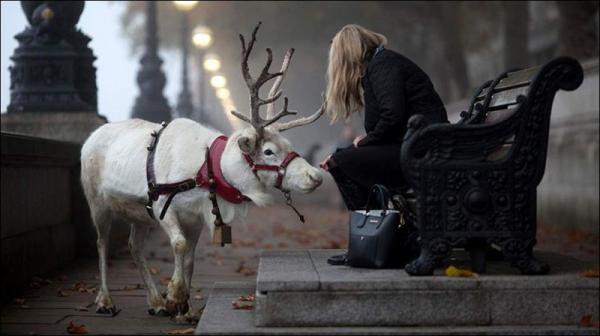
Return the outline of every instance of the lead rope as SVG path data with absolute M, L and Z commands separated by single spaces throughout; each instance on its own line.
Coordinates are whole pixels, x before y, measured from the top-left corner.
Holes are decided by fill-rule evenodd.
M 286 200 L 286 205 L 287 205 L 293 209 L 294 211 L 298 216 L 301 222 L 304 223 L 305 221 L 304 216 L 293 206 L 292 202 L 291 193 L 288 191 L 282 191 Z

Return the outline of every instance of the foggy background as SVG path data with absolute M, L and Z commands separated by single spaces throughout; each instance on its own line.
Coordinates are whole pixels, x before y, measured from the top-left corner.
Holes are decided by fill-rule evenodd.
M 273 48 L 275 59 L 273 69 L 279 68 L 284 52 L 291 47 L 297 49 L 283 86 L 284 94 L 290 98 L 290 109 L 298 110 L 300 115 L 307 115 L 317 109 L 324 89 L 328 49 L 331 38 L 345 24 L 356 23 L 386 35 L 389 40 L 389 47 L 411 58 L 428 73 L 446 104 L 463 100 L 478 85 L 507 68 L 539 64 L 559 54 L 574 56 L 581 60 L 598 57 L 598 3 L 577 1 L 559 2 L 472 2 L 468 1 L 446 2 L 201 2 L 189 12 L 191 29 L 199 23 L 212 29 L 214 42 L 208 51 L 219 55 L 223 65 L 220 72 L 226 76 L 234 105 L 241 112 L 248 113 L 248 93 L 240 73 L 240 47 L 238 33 L 249 34 L 258 21 L 263 21 L 251 60 L 251 69 L 255 74 L 265 62 L 265 47 Z M 144 22 L 144 2 L 101 2 L 87 2 L 78 26 L 92 38 L 91 47 L 98 58 L 95 64 L 98 76 L 99 112 L 111 121 L 128 119 L 138 90 L 135 81 L 142 49 Z M 165 95 L 174 107 L 180 87 L 180 15 L 171 2 L 158 2 L 158 21 L 160 33 L 160 54 L 167 79 Z M 13 36 L 25 27 L 25 19 L 18 2 L 2 2 L 2 68 L 1 107 L 4 112 L 8 103 L 8 58 L 16 46 Z M 325 115 L 314 125 L 289 131 L 287 135 L 300 152 L 304 152 L 316 141 L 324 148 L 331 148 L 343 125 L 329 126 L 329 121 Z M 209 123 L 226 134 L 234 127 L 207 82 L 205 89 Z M 190 61 L 191 90 L 197 105 L 200 61 L 192 45 Z M 361 116 L 357 116 L 352 124 L 358 132 L 362 131 Z M 466 103 L 457 107 L 466 108 Z

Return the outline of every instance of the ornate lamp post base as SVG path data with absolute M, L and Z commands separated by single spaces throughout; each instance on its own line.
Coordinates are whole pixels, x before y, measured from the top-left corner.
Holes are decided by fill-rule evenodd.
M 30 112 L 66 112 L 75 111 L 96 113 L 97 106 L 95 69 L 93 65 L 95 57 L 87 45 L 91 39 L 74 28 L 84 8 L 84 1 L 62 2 L 22 1 L 22 7 L 31 26 L 15 36 L 19 43 L 12 57 L 14 65 L 10 67 L 11 81 L 11 101 L 7 108 L 7 113 Z
M 6 114 L 1 114 L 1 131 L 22 133 L 45 138 L 82 143 L 93 130 L 107 122 L 105 118 L 97 114 L 97 93 L 95 69 L 93 65 L 95 57 L 88 45 L 90 38 L 75 28 L 84 7 L 84 1 L 59 2 L 41 1 L 22 1 L 21 4 L 30 26 L 15 36 L 19 43 L 11 59 L 14 64 L 10 67 L 11 81 L 10 89 L 11 97 Z

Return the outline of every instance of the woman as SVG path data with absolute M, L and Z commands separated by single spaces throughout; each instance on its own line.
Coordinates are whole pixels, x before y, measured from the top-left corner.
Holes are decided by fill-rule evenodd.
M 374 184 L 382 184 L 391 189 L 398 189 L 406 185 L 402 175 L 400 164 L 400 149 L 410 116 L 421 113 L 431 122 L 447 122 L 447 116 L 443 103 L 426 73 L 409 59 L 398 53 L 385 48 L 387 41 L 386 37 L 355 24 L 351 24 L 344 27 L 336 34 L 331 43 L 327 76 L 327 111 L 333 122 L 341 120 L 347 121 L 351 115 L 364 109 L 364 127 L 367 134 L 355 138 L 352 146 L 337 151 L 320 164 L 331 173 L 349 210 L 354 210 L 364 208 L 370 187 Z M 344 255 L 330 258 L 330 263 L 344 263 Z

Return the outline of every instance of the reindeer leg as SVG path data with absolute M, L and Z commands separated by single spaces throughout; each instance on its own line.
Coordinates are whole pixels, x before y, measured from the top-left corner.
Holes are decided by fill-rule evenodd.
M 188 301 L 189 310 L 185 315 L 185 319 L 190 322 L 197 322 L 198 318 L 198 314 L 193 310 L 192 305 L 192 300 L 191 296 L 192 290 L 192 278 L 194 270 L 195 252 L 198 240 L 202 230 L 202 226 L 200 224 L 197 228 L 193 228 L 188 234 L 188 242 L 187 247 L 184 258 L 184 269 L 186 286 L 190 297 Z
M 149 307 L 148 312 L 151 315 L 167 316 L 168 315 L 163 298 L 159 293 L 156 287 L 148 268 L 144 254 L 145 243 L 150 227 L 145 224 L 134 223 L 131 226 L 129 241 L 129 247 L 133 258 L 138 268 L 144 283 L 148 291 L 147 302 Z
M 185 253 L 187 249 L 188 241 L 185 236 L 178 220 L 172 211 L 168 211 L 164 219 L 159 222 L 169 237 L 174 256 L 174 271 L 167 288 L 167 298 L 166 307 L 168 312 L 172 315 L 184 315 L 189 309 L 188 303 L 189 293 L 185 282 L 184 263 Z
M 97 246 L 99 261 L 99 267 L 101 283 L 95 302 L 97 306 L 96 313 L 107 314 L 112 314 L 116 313 L 116 308 L 109 293 L 107 282 L 107 256 L 111 223 L 111 218 L 108 209 L 100 209 L 92 206 L 91 210 L 93 221 L 97 231 Z

